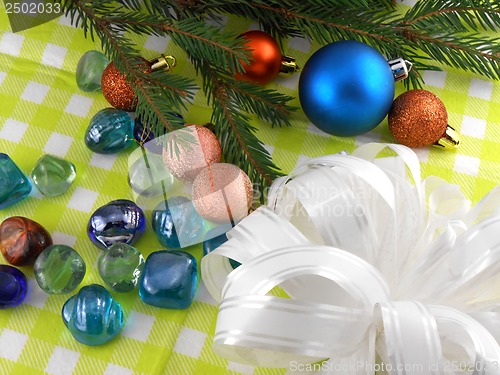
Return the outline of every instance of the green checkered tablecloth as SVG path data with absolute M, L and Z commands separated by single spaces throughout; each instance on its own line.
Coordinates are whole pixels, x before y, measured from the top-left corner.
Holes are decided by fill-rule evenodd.
M 98 110 L 109 106 L 100 93 L 86 93 L 79 90 L 75 82 L 75 66 L 84 52 L 99 48 L 98 44 L 84 38 L 82 31 L 71 26 L 69 19 L 61 18 L 24 32 L 12 34 L 4 6 L 0 1 L 0 123 L 0 152 L 8 153 L 21 169 L 28 175 L 39 157 L 46 153 L 57 155 L 72 161 L 78 169 L 77 182 L 61 197 L 46 198 L 36 193 L 21 203 L 0 212 L 0 221 L 12 215 L 26 216 L 43 224 L 53 236 L 54 242 L 68 244 L 77 249 L 86 262 L 88 271 L 82 285 L 102 282 L 95 267 L 99 250 L 90 243 L 85 230 L 89 216 L 95 209 L 113 199 L 132 197 L 126 180 L 128 152 L 110 156 L 94 154 L 85 147 L 83 136 L 90 119 Z M 159 309 L 142 303 L 136 293 L 116 296 L 126 313 L 126 327 L 118 338 L 101 347 L 88 347 L 77 343 L 63 325 L 60 310 L 68 296 L 48 296 L 39 289 L 33 278 L 32 268 L 24 266 L 23 271 L 29 276 L 29 293 L 25 303 L 16 309 L 0 310 L 0 374 L 30 374 L 47 373 L 59 375 L 82 374 L 89 375 L 110 374 L 283 374 L 284 370 L 260 369 L 228 362 L 212 353 L 212 341 L 218 308 L 201 283 L 195 302 L 189 309 L 179 311 Z M 500 85 L 467 73 L 449 70 L 443 72 L 424 72 L 426 88 L 441 97 L 448 110 L 450 124 L 462 132 L 463 144 L 457 152 L 445 152 L 437 148 L 417 150 L 424 176 L 437 175 L 460 186 L 467 197 L 475 203 L 500 181 Z M 293 114 L 293 127 L 280 129 L 264 123 L 256 123 L 260 138 L 265 142 L 275 161 L 285 171 L 289 171 L 303 159 L 345 150 L 352 151 L 359 145 L 369 141 L 393 142 L 385 121 L 372 132 L 355 138 L 336 138 L 323 133 L 310 124 L 302 113 Z M 179 62 L 176 73 L 194 77 L 194 70 L 182 53 L 169 39 L 150 36 L 139 40 L 146 58 L 165 52 L 175 55 Z M 307 59 L 319 46 L 299 38 L 292 38 L 286 45 L 286 52 L 297 57 L 298 63 L 303 66 Z M 200 90 L 190 110 L 183 114 L 188 123 L 204 123 L 210 119 L 210 111 Z M 161 247 L 149 229 L 136 245 L 145 256 Z M 280 91 L 295 96 L 299 74 L 289 77 L 279 77 L 274 84 Z M 225 29 L 240 32 L 256 26 L 248 21 L 225 19 Z M 199 260 L 202 254 L 201 245 L 189 249 Z M 402 84 L 398 84 L 398 94 L 403 91 Z

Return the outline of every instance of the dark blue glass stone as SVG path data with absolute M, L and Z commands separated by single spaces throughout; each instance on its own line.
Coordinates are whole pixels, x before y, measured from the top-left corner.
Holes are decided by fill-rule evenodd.
M 87 232 L 90 239 L 96 246 L 103 250 L 108 248 L 115 243 L 125 243 L 132 246 L 144 232 L 146 224 L 145 216 L 141 208 L 133 202 L 129 200 L 114 200 L 96 210 L 92 215 L 88 223 Z
M 145 147 L 151 152 L 157 154 L 161 154 L 163 150 L 163 146 L 161 140 L 155 141 L 155 136 L 152 130 L 145 129 L 144 125 L 139 117 L 136 117 L 134 125 L 134 136 L 135 140 L 141 144 L 145 144 Z M 175 123 L 176 126 L 180 126 L 184 125 L 183 118 L 181 114 L 170 112 L 171 115 L 179 119 L 179 121 Z M 161 136 L 165 135 L 168 129 L 164 128 Z
M 215 227 L 207 232 L 205 236 L 205 240 L 203 243 L 203 250 L 204 256 L 215 250 L 224 243 L 228 241 L 225 231 L 231 228 L 227 228 Z M 235 269 L 242 264 L 232 259 L 228 259 L 232 268 Z M 217 234 L 222 232 L 222 234 Z
M 101 110 L 92 118 L 85 135 L 85 142 L 88 148 L 95 153 L 106 154 L 113 154 L 124 150 L 131 146 L 134 142 L 133 132 L 134 126 L 133 120 L 125 111 L 113 108 L 106 108 Z
M 204 220 L 196 211 L 192 202 L 185 197 L 180 196 L 176 196 L 160 203 L 153 212 L 152 219 L 152 227 L 158 239 L 163 246 L 172 249 L 177 249 L 200 242 L 204 232 Z
M 0 209 L 3 209 L 13 205 L 26 198 L 31 193 L 32 187 L 30 182 L 28 179 L 7 154 L 0 153 Z
M 124 323 L 124 319 L 123 312 L 120 305 L 105 288 L 100 285 L 93 284 L 81 288 L 77 295 L 71 297 L 67 300 L 62 309 L 62 317 L 65 324 L 75 339 L 83 344 L 92 346 L 101 345 L 111 340 L 120 333 Z
M 7 265 L 0 265 L 0 309 L 3 309 L 17 306 L 21 304 L 26 297 L 27 289 L 27 281 L 26 277 L 22 271 L 14 267 Z
M 141 277 L 139 295 L 144 303 L 158 307 L 174 309 L 183 309 L 190 306 L 196 293 L 197 283 L 197 266 L 196 259 L 190 254 L 182 251 L 174 250 L 163 250 L 150 254 L 147 259 Z

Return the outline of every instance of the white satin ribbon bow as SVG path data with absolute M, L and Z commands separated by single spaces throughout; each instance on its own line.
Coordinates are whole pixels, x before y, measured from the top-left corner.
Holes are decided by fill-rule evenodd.
M 377 372 L 406 375 L 453 374 L 500 374 L 500 201 L 500 187 L 495 188 L 472 209 L 458 187 L 432 176 L 421 182 L 419 161 L 413 151 L 400 145 L 370 143 L 359 148 L 351 155 L 331 155 L 310 160 L 273 184 L 269 193 L 268 206 L 262 206 L 242 221 L 227 234 L 230 240 L 202 259 L 202 276 L 209 292 L 220 304 L 214 339 L 214 352 L 230 360 L 257 366 L 320 370 L 324 373 L 341 374 L 373 374 Z M 277 285 L 285 291 L 287 298 L 267 294 Z M 243 264 L 235 270 L 231 268 L 228 257 Z M 379 157 L 382 152 L 392 154 Z

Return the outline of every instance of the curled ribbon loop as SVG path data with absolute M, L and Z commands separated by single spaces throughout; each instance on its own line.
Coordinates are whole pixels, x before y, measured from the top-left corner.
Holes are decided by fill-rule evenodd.
M 368 144 L 359 148 L 351 155 L 330 155 L 306 161 L 288 175 L 275 181 L 270 190 L 268 204 L 257 209 L 228 233 L 229 241 L 202 259 L 202 276 L 210 293 L 220 304 L 213 349 L 222 356 L 234 361 L 269 367 L 290 367 L 293 363 L 316 364 L 321 360 L 321 373 L 340 375 L 385 373 L 403 375 L 500 374 L 500 238 L 500 187 L 495 188 L 473 208 L 457 187 L 433 176 L 421 182 L 419 163 L 414 152 L 402 145 Z M 241 262 L 241 266 L 233 270 L 227 258 Z

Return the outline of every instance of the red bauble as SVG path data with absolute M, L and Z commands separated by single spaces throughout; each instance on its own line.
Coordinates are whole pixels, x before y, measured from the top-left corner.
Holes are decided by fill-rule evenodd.
M 282 54 L 279 46 L 275 39 L 265 32 L 255 30 L 246 32 L 240 35 L 248 41 L 244 44 L 251 52 L 252 60 L 247 64 L 242 64 L 246 72 L 236 74 L 236 79 L 249 81 L 260 84 L 265 84 L 271 81 L 277 76 L 280 71 L 282 62 Z

